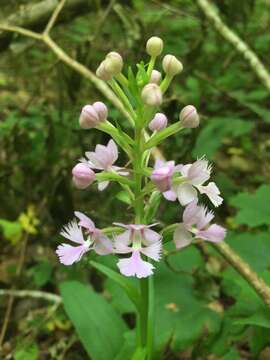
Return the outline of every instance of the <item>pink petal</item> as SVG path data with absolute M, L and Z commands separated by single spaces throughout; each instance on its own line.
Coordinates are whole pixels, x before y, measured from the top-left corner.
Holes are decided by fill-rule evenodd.
M 179 166 L 180 173 L 181 171 L 182 176 L 187 177 L 188 177 L 188 172 L 192 165 L 193 164 L 185 164 L 187 165 L 182 165 L 181 168 Z
M 101 233 L 101 231 L 99 231 L 97 235 L 97 236 L 94 237 L 94 249 L 97 254 L 102 255 L 106 255 L 112 253 L 113 253 L 113 247 L 111 242 L 109 238 Z
M 109 168 L 112 165 L 113 161 L 113 154 L 108 150 L 106 146 L 98 144 L 95 149 L 95 153 L 98 160 L 105 170 Z
M 97 156 L 95 152 L 86 152 L 85 155 L 89 160 L 88 162 L 89 166 L 93 169 L 103 170 L 104 168 L 103 164 L 100 161 Z
M 76 221 L 73 221 L 64 226 L 61 232 L 60 233 L 62 236 L 76 243 L 83 244 L 85 242 L 83 237 L 82 230 L 78 225 Z
M 157 261 L 159 260 L 161 256 L 162 246 L 161 241 L 156 241 L 158 242 L 153 243 L 150 245 L 141 249 L 141 253 L 142 253 L 148 257 L 149 257 L 154 260 Z
M 188 204 L 184 210 L 183 215 L 183 222 L 186 226 L 190 227 L 192 225 L 196 224 L 198 220 L 198 216 L 200 212 L 200 208 L 197 204 L 197 203 L 196 199 Z
M 78 262 L 81 258 L 89 249 L 89 248 L 84 245 L 78 246 L 75 247 L 68 244 L 62 243 L 64 244 L 59 245 L 56 251 L 57 256 L 58 254 L 59 260 L 60 262 L 65 265 L 71 265 L 75 262 Z
M 118 150 L 117 146 L 113 140 L 111 139 L 108 143 L 107 148 L 112 155 L 112 163 L 114 163 L 118 158 Z
M 108 181 L 101 181 L 103 182 L 99 182 L 98 185 L 98 190 L 101 191 L 105 190 L 108 186 L 110 182 Z
M 188 177 L 190 180 L 191 184 L 197 186 L 197 185 L 201 185 L 210 178 L 211 171 L 211 167 L 208 165 L 208 161 L 203 159 L 201 159 L 193 163 L 188 171 Z
M 221 196 L 219 196 L 220 192 L 218 188 L 214 182 L 210 182 L 208 185 L 204 186 L 198 186 L 198 190 L 199 190 L 201 194 L 206 194 L 209 198 L 215 207 L 217 207 L 222 204 L 223 200 Z
M 196 236 L 197 238 L 201 238 L 208 241 L 217 243 L 223 241 L 226 235 L 226 229 L 221 226 L 214 224 L 204 231 L 199 231 Z
M 74 213 L 76 217 L 80 220 L 78 224 L 80 226 L 85 228 L 89 230 L 89 232 L 93 232 L 95 229 L 95 225 L 93 221 L 88 217 L 82 213 L 77 211 L 74 212 Z
M 146 245 L 150 245 L 154 243 L 159 241 L 161 238 L 160 234 L 148 228 L 145 228 L 143 232 L 143 243 Z
M 153 272 L 154 266 L 151 264 L 141 259 L 139 250 L 135 250 L 132 254 L 130 258 L 126 259 L 122 259 L 118 261 L 117 265 L 119 269 L 122 274 L 129 277 L 131 276 L 135 276 L 139 278 L 142 278 L 147 277 L 153 274 Z
M 130 230 L 126 230 L 128 231 L 125 231 L 121 234 L 116 236 L 115 239 L 114 245 L 115 249 L 115 252 L 120 253 L 128 253 L 132 251 L 130 247 L 129 246 L 131 243 L 131 235 Z
M 173 239 L 177 248 L 179 249 L 187 246 L 191 244 L 192 240 L 192 236 L 189 231 L 188 232 L 184 225 L 182 223 L 178 225 L 173 235 Z
M 176 201 L 177 197 L 176 193 L 172 190 L 168 190 L 170 191 L 163 192 L 163 196 L 169 201 Z
M 197 199 L 197 192 L 195 188 L 191 185 L 187 183 L 183 184 L 182 184 L 177 187 L 177 196 L 180 203 L 180 204 L 184 206 L 193 201 Z
M 207 208 L 203 206 L 198 206 L 199 210 L 197 222 L 197 226 L 198 230 L 200 230 L 202 229 L 211 222 L 214 217 L 214 213 L 212 211 L 208 211 L 208 209 Z

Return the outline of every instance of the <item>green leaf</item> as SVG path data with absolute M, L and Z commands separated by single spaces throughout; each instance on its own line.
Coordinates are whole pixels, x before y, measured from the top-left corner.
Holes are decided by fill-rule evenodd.
M 35 284 L 39 287 L 41 287 L 48 283 L 51 278 L 53 268 L 51 264 L 48 262 L 42 262 L 38 264 L 31 268 L 31 272 L 32 272 Z
M 9 221 L 5 219 L 0 219 L 0 226 L 3 232 L 4 238 L 5 238 L 11 242 L 12 244 L 16 244 L 20 239 L 23 231 L 22 227 L 20 223 L 16 221 Z
M 253 314 L 252 316 L 243 318 L 244 319 L 238 319 L 233 322 L 233 324 L 242 325 L 252 325 L 270 329 L 270 310 L 268 309 L 260 309 L 260 310 Z
M 37 360 L 39 355 L 39 352 L 37 344 L 32 342 L 30 343 L 20 344 L 20 346 L 15 350 L 14 359 L 15 360 Z
M 261 232 L 252 234 L 252 233 L 245 232 L 240 234 L 234 233 L 229 233 L 226 238 L 226 242 L 246 261 L 250 264 L 255 271 L 260 272 L 265 271 L 270 265 L 270 232 Z
M 250 133 L 253 128 L 254 128 L 254 124 L 245 120 L 230 117 L 222 118 L 216 117 L 212 118 L 200 132 L 196 142 L 195 147 L 192 153 L 193 157 L 200 157 L 205 155 L 210 159 L 214 154 L 220 147 L 225 137 L 229 136 L 234 137 L 238 137 Z
M 239 209 L 239 210 L 234 221 L 238 224 L 245 224 L 251 227 L 254 227 L 266 224 L 270 226 L 270 185 L 263 185 L 254 193 L 245 193 L 247 192 L 240 193 L 235 196 L 230 200 L 230 204 L 234 206 Z
M 89 356 L 94 360 L 110 360 L 114 358 L 122 345 L 124 339 L 123 334 L 127 329 L 125 323 L 108 302 L 100 295 L 94 292 L 91 287 L 75 281 L 68 281 L 60 284 L 60 290 L 63 300 L 65 311 L 72 322 L 83 345 Z
M 116 198 L 122 202 L 127 204 L 130 205 L 131 203 L 131 201 L 129 193 L 126 191 L 120 191 L 120 192 L 116 194 Z
M 101 272 L 108 277 L 113 280 L 125 290 L 128 296 L 133 303 L 138 309 L 140 306 L 140 297 L 139 293 L 136 288 L 132 285 L 130 284 L 130 280 L 118 273 L 106 266 L 102 264 L 98 263 L 94 261 L 90 261 L 90 264 L 99 271 Z

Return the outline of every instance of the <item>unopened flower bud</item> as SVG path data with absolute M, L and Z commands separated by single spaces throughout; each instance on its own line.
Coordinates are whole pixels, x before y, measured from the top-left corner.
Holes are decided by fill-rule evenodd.
M 103 102 L 98 102 L 100 101 L 96 102 L 92 105 L 94 109 L 98 115 L 99 121 L 102 122 L 106 120 L 108 115 L 108 110 L 106 106 Z
M 156 114 L 149 124 L 149 129 L 152 131 L 159 131 L 163 129 L 167 126 L 168 120 L 166 116 L 162 113 L 156 113 Z
M 74 185 L 79 189 L 84 189 L 88 187 L 95 179 L 95 173 L 88 165 L 83 163 L 79 163 L 72 169 L 73 181 Z
M 119 53 L 115 52 L 109 52 L 111 53 L 107 54 L 104 64 L 106 71 L 107 72 L 111 74 L 113 76 L 118 74 L 121 73 L 123 66 L 123 61 L 122 57 Z
M 107 60 L 103 60 L 97 69 L 96 72 L 97 77 L 105 81 L 108 81 L 112 79 L 112 74 L 108 72 L 107 68 L 105 66 L 105 61 Z
M 195 128 L 199 126 L 200 121 L 199 116 L 195 107 L 191 105 L 188 105 L 184 107 L 180 113 L 179 118 L 183 127 L 186 128 Z
M 161 73 L 159 71 L 155 70 L 153 70 L 151 74 L 151 76 L 149 82 L 150 83 L 152 83 L 159 84 L 161 79 Z
M 83 107 L 80 116 L 79 121 L 81 128 L 85 129 L 89 129 L 94 127 L 98 124 L 99 120 L 99 116 L 97 112 L 92 105 L 87 105 Z
M 153 36 L 155 37 L 151 37 L 147 42 L 146 47 L 146 52 L 151 56 L 155 57 L 161 54 L 161 53 L 163 49 L 163 41 L 161 38 L 157 37 Z
M 146 85 L 145 85 L 143 89 L 141 94 L 143 102 L 148 105 L 151 106 L 157 106 L 161 105 L 162 101 L 162 93 L 160 88 L 157 84 L 151 83 Z
M 171 55 L 167 55 L 163 58 L 162 65 L 163 69 L 166 74 L 170 76 L 174 76 L 179 73 L 183 70 L 183 66 L 182 64 L 175 56 Z

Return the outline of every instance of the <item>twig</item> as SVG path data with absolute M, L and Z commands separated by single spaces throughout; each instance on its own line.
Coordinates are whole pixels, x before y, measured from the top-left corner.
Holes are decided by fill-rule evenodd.
M 0 335 L 0 349 L 4 341 L 11 313 L 14 301 L 14 298 L 12 294 L 10 294 L 9 297 L 7 306 Z M 23 241 L 17 268 L 16 271 L 16 276 L 18 277 L 21 273 L 23 266 L 28 238 L 28 234 L 26 233 L 24 238 Z M 14 286 L 13 286 L 12 290 L 9 291 L 15 291 Z
M 257 293 L 262 299 L 269 308 L 270 306 L 270 288 L 260 276 L 256 272 L 252 270 L 248 263 L 247 263 L 235 252 L 231 249 L 229 245 L 224 242 L 217 244 L 213 244 L 214 248 L 234 267 L 236 271 L 240 273 L 254 289 Z
M 242 55 L 249 64 L 251 68 L 261 81 L 264 86 L 270 91 L 270 75 L 266 68 L 259 58 L 247 44 L 222 21 L 215 8 L 208 0 L 197 0 L 197 3 L 205 15 L 215 28 L 220 35 L 230 43 L 232 44 L 238 53 Z
M 6 289 L 0 289 L 0 296 L 11 296 L 21 298 L 29 297 L 37 299 L 43 299 L 47 301 L 53 302 L 57 304 L 61 304 L 62 300 L 60 296 L 55 294 L 43 291 L 33 290 L 16 290 L 10 289 L 12 290 Z
M 20 27 L 3 24 L 0 24 L 0 30 L 3 30 L 11 32 L 16 33 L 41 41 L 47 45 L 55 54 L 61 61 L 65 63 L 79 73 L 84 77 L 91 81 L 102 94 L 109 100 L 113 103 L 115 107 L 119 109 L 125 117 L 129 119 L 131 118 L 129 114 L 125 109 L 120 101 L 110 88 L 109 89 L 108 85 L 96 77 L 93 72 L 83 65 L 72 58 L 61 48 L 54 42 L 48 34 L 42 34 L 31 31 Z
M 58 17 L 66 2 L 66 0 L 61 0 L 56 7 L 51 17 L 48 22 L 43 34 L 47 34 L 48 35 L 50 31 L 53 27 L 55 23 L 56 22 Z

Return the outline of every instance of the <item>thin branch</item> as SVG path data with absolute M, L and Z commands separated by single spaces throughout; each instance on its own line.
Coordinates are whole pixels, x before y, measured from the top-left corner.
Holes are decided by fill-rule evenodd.
M 4 317 L 0 335 L 0 347 L 1 347 L 4 341 L 10 317 L 12 310 L 14 299 L 13 295 L 10 294 L 9 297 L 7 306 Z M 17 269 L 16 270 L 16 275 L 18 278 L 21 274 L 23 267 L 28 239 L 28 234 L 25 234 L 20 251 Z M 15 287 L 13 284 L 13 287 L 11 291 L 15 291 Z
M 197 3 L 203 12 L 210 22 L 221 36 L 226 40 L 233 45 L 237 52 L 245 58 L 249 64 L 251 68 L 267 89 L 270 90 L 270 75 L 268 71 L 264 65 L 253 50 L 235 33 L 224 23 L 218 14 L 214 6 L 207 0 L 197 0 Z
M 0 30 L 3 30 L 9 32 L 17 33 L 22 35 L 28 37 L 38 40 L 42 40 L 42 35 L 36 32 L 34 32 L 30 30 L 16 26 L 9 25 L 5 24 L 0 24 Z
M 64 6 L 65 6 L 66 0 L 61 0 L 56 7 L 44 31 L 43 34 L 47 34 L 48 35 L 56 22 L 59 15 Z
M 257 293 L 262 299 L 269 308 L 270 306 L 270 288 L 260 276 L 256 272 L 252 270 L 248 263 L 247 263 L 235 252 L 231 249 L 229 245 L 224 242 L 217 244 L 213 244 L 214 248 L 234 267 L 236 271 L 240 273 L 254 289 Z
M 43 299 L 47 301 L 56 303 L 57 304 L 61 304 L 62 300 L 60 296 L 52 293 L 40 291 L 32 290 L 16 290 L 0 289 L 0 296 L 11 296 L 21 298 L 29 297 L 37 299 Z
M 109 89 L 108 85 L 98 78 L 95 74 L 82 64 L 78 62 L 65 53 L 63 49 L 58 46 L 47 34 L 41 34 L 22 28 L 16 26 L 12 26 L 4 24 L 0 24 L 0 30 L 3 30 L 15 33 L 18 33 L 25 36 L 39 40 L 45 43 L 55 54 L 61 61 L 65 63 L 79 73 L 84 77 L 91 81 L 102 94 L 109 100 L 113 103 L 115 107 L 119 109 L 126 118 L 131 119 L 130 115 L 125 109 L 120 101 L 110 88 Z

